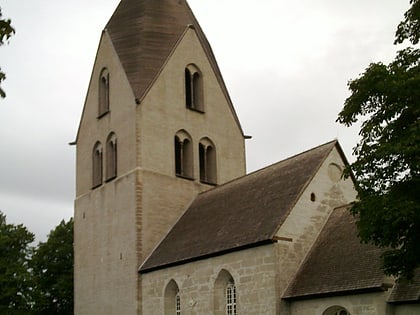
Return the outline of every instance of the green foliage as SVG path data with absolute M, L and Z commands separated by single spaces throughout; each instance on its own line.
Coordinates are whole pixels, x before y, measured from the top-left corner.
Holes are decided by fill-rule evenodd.
M 0 314 L 20 315 L 27 314 L 58 314 L 62 315 L 73 314 L 73 218 L 66 222 L 62 221 L 49 235 L 47 242 L 41 242 L 35 249 L 29 245 L 34 241 L 34 236 L 22 225 L 7 224 L 5 215 L 0 212 Z
M 47 241 L 39 244 L 32 258 L 31 265 L 33 269 L 34 291 L 33 297 L 34 301 L 33 314 L 73 314 L 73 218 L 67 222 L 62 221 L 50 234 Z
M 5 215 L 0 212 L 0 314 L 25 314 L 31 299 L 31 289 L 30 274 L 28 270 L 28 263 L 30 258 L 31 250 L 30 243 L 34 242 L 34 235 L 27 230 L 24 226 L 20 225 L 7 224 Z
M 11 20 L 9 19 L 3 19 L 2 16 L 1 7 L 0 9 L 0 46 L 7 42 L 9 39 L 15 32 L 14 28 L 11 25 Z M 0 84 L 6 78 L 5 73 L 1 71 L 1 67 L 0 69 Z M 0 85 L 0 97 L 5 99 L 6 95 L 4 91 Z
M 350 96 L 346 100 L 344 106 L 338 117 L 337 121 L 349 127 L 357 121 L 362 121 L 360 132 L 361 140 L 353 150 L 357 158 L 347 171 L 347 175 L 352 171 L 358 181 L 358 189 L 359 201 L 352 207 L 352 213 L 358 217 L 358 231 L 362 242 L 369 242 L 387 249 L 382 259 L 385 273 L 407 278 L 411 278 L 416 267 L 420 266 L 420 50 L 410 47 L 398 52 L 395 60 L 388 65 L 381 63 L 372 63 L 360 77 L 349 82 Z M 418 44 L 420 33 L 420 0 L 411 0 L 412 7 L 406 12 L 404 21 L 398 26 L 395 43 L 401 43 L 408 38 L 413 44 Z
M 413 45 L 418 44 L 420 37 L 420 0 L 410 0 L 411 8 L 406 12 L 404 16 L 405 18 L 398 26 L 396 34 L 395 44 L 401 43 L 408 39 Z

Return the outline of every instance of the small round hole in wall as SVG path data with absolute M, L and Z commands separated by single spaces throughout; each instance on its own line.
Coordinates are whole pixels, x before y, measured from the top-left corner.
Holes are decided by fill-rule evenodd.
M 315 193 L 311 193 L 310 198 L 310 199 L 313 203 L 316 199 Z

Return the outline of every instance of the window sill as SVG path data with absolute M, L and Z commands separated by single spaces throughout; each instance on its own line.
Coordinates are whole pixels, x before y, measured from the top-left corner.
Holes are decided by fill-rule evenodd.
M 100 119 L 110 113 L 110 111 L 108 110 L 102 113 L 97 116 L 97 119 Z
M 93 190 L 103 185 L 101 184 L 103 183 L 99 183 L 97 184 L 92 186 L 91 189 L 92 190 Z
M 176 174 L 176 177 L 192 181 L 194 181 L 194 178 L 192 177 L 187 176 L 179 174 Z
M 117 177 L 117 175 L 113 175 L 115 176 L 110 177 L 105 180 L 105 182 L 109 182 L 113 180 Z
M 213 186 L 217 186 L 217 183 L 205 181 L 206 180 L 200 180 L 200 183 L 209 185 Z
M 204 112 L 206 111 L 202 110 L 190 107 L 187 107 L 187 109 L 188 109 L 195 112 L 202 114 L 206 113 Z

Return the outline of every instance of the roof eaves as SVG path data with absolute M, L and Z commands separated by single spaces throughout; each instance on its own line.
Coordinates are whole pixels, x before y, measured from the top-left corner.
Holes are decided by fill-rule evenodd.
M 326 292 L 312 293 L 296 295 L 290 294 L 292 295 L 284 295 L 281 299 L 293 301 L 299 300 L 312 299 L 323 297 L 328 297 L 348 295 L 363 294 L 363 293 L 378 292 L 386 291 L 386 288 L 382 286 L 375 286 L 373 287 L 369 287 L 353 289 L 344 290 L 330 291 Z
M 89 94 L 89 89 L 92 83 L 93 78 L 93 74 L 98 57 L 99 48 L 101 47 L 101 44 L 106 32 L 106 29 L 104 29 L 101 34 L 101 35 L 97 48 L 94 61 L 93 64 L 94 65 L 92 68 L 89 82 L 87 92 L 86 90 L 85 96 L 84 103 L 81 115 L 80 117 L 78 129 L 76 135 L 75 140 L 70 143 L 70 145 L 77 145 L 78 140 L 82 121 L 83 121 L 86 106 L 88 94 Z
M 173 262 L 163 264 L 155 266 L 147 267 L 146 262 L 147 264 L 147 258 L 145 261 L 139 268 L 138 272 L 143 274 L 151 272 L 158 270 L 181 265 L 196 261 L 202 260 L 214 257 L 220 256 L 231 253 L 247 249 L 261 246 L 275 243 L 278 241 L 274 239 L 264 239 L 266 240 L 261 240 L 255 243 L 245 245 L 220 251 L 189 258 Z
M 189 5 L 186 0 L 186 5 L 191 16 L 197 28 L 196 33 L 199 40 L 215 73 L 217 79 L 228 102 L 229 107 L 240 130 L 244 138 L 250 137 L 244 134 L 243 130 L 233 104 L 222 75 L 215 56 L 212 49 L 210 44 L 207 39 L 199 23 Z

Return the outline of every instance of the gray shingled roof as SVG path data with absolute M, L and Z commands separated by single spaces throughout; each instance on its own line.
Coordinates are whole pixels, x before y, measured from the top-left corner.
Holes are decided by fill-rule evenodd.
M 340 147 L 336 141 L 332 141 L 263 169 L 203 193 L 198 196 L 168 234 L 141 267 L 140 271 L 145 272 L 191 261 L 265 243 L 271 242 L 279 228 L 309 182 L 316 173 L 324 160 L 335 146 Z
M 420 302 L 420 267 L 415 272 L 414 276 L 411 282 L 407 282 L 401 281 L 396 283 L 389 297 L 388 302 L 395 303 L 416 302 Z
M 199 24 L 193 14 L 189 6 L 185 0 L 122 0 L 107 24 L 106 28 L 128 78 L 136 99 L 141 100 L 159 74 L 166 61 L 188 27 L 192 27 L 196 32 L 221 87 L 229 103 L 232 112 L 240 128 L 240 124 L 232 104 L 214 55 L 210 46 Z
M 340 207 L 333 211 L 317 240 L 297 274 L 295 278 L 286 291 L 283 298 L 306 298 L 321 295 L 330 295 L 348 293 L 358 291 L 381 290 L 384 281 L 384 277 L 381 267 L 381 261 L 380 257 L 382 250 L 372 245 L 365 244 L 361 244 L 357 236 L 357 231 L 354 217 L 349 212 L 348 207 Z

